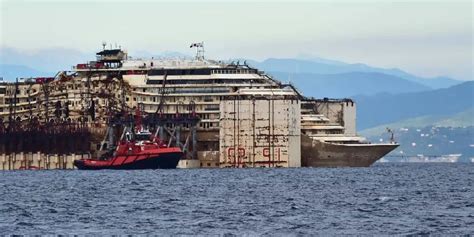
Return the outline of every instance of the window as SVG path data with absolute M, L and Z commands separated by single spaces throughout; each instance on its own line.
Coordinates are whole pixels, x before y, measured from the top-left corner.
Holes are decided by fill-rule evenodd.
M 219 104 L 209 104 L 211 105 L 206 105 L 205 109 L 203 110 L 208 111 L 215 111 L 220 109 Z

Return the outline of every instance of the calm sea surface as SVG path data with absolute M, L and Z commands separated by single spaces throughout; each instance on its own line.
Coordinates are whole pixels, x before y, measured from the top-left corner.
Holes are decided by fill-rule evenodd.
M 474 234 L 474 164 L 377 164 L 369 168 L 343 168 L 333 169 L 311 168 L 287 169 L 221 169 L 118 171 L 30 171 L 0 172 L 0 234 L 173 234 L 192 235 L 227 234 L 246 235 L 377 234 Z

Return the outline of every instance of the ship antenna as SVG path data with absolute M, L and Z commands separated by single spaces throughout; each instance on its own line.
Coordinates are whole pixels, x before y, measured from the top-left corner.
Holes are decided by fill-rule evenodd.
M 205 53 L 204 46 L 204 42 L 199 42 L 201 43 L 195 43 L 191 44 L 190 48 L 196 48 L 196 54 L 195 59 L 198 60 L 204 60 L 205 56 L 204 58 L 204 51 Z
M 103 49 L 104 51 L 105 49 L 107 44 L 104 40 L 102 43 Z
M 390 134 L 390 141 L 391 143 L 395 143 L 394 135 L 394 131 L 391 129 L 387 127 L 386 129 L 389 134 Z

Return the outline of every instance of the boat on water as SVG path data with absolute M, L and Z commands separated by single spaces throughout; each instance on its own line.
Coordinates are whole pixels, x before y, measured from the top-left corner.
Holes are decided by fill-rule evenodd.
M 113 139 L 107 143 L 105 141 L 102 147 L 105 151 L 102 154 L 99 159 L 87 159 L 75 160 L 74 164 L 78 169 L 85 170 L 115 169 L 120 170 L 151 169 L 173 169 L 177 167 L 179 161 L 184 154 L 181 148 L 168 145 L 161 141 L 156 135 L 145 129 L 141 123 L 141 115 L 139 109 L 137 109 L 135 121 L 137 124 L 134 132 L 129 126 L 125 126 L 118 144 L 114 145 L 114 133 L 109 131 L 106 135 L 106 138 Z M 110 124 L 111 129 L 116 124 Z
M 136 142 L 130 141 L 125 141 L 118 145 L 117 150 L 109 157 L 104 157 L 100 159 L 83 159 L 74 161 L 74 165 L 81 170 L 89 170 L 112 169 L 124 170 L 143 169 L 173 169 L 177 167 L 179 161 L 182 157 L 183 153 L 179 147 L 164 147 L 153 141 L 140 141 Z

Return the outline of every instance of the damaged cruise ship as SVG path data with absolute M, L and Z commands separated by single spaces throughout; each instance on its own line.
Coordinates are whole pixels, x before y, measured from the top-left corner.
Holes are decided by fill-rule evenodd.
M 187 155 L 181 166 L 186 167 L 362 167 L 369 166 L 398 146 L 395 142 L 381 144 L 368 142 L 356 133 L 356 103 L 350 99 L 316 99 L 304 96 L 293 85 L 280 82 L 264 72 L 245 63 L 216 61 L 204 58 L 203 43 L 192 44 L 197 51 L 196 58 L 164 59 L 133 59 L 123 49 L 103 49 L 97 53 L 96 60 L 74 66 L 71 70 L 59 72 L 54 78 L 28 78 L 15 83 L 0 82 L 0 116 L 5 129 L 8 120 L 26 121 L 34 117 L 38 120 L 63 119 L 94 124 L 94 131 L 103 135 L 110 111 L 137 108 L 149 114 L 158 114 L 165 118 L 179 118 L 179 124 L 168 122 L 162 125 L 167 129 L 156 130 L 164 140 L 174 140 Z M 199 116 L 199 123 L 192 125 L 182 122 L 184 113 Z M 107 142 L 96 138 L 90 145 L 92 150 L 97 150 Z M 67 111 L 67 117 L 57 112 L 60 108 Z

